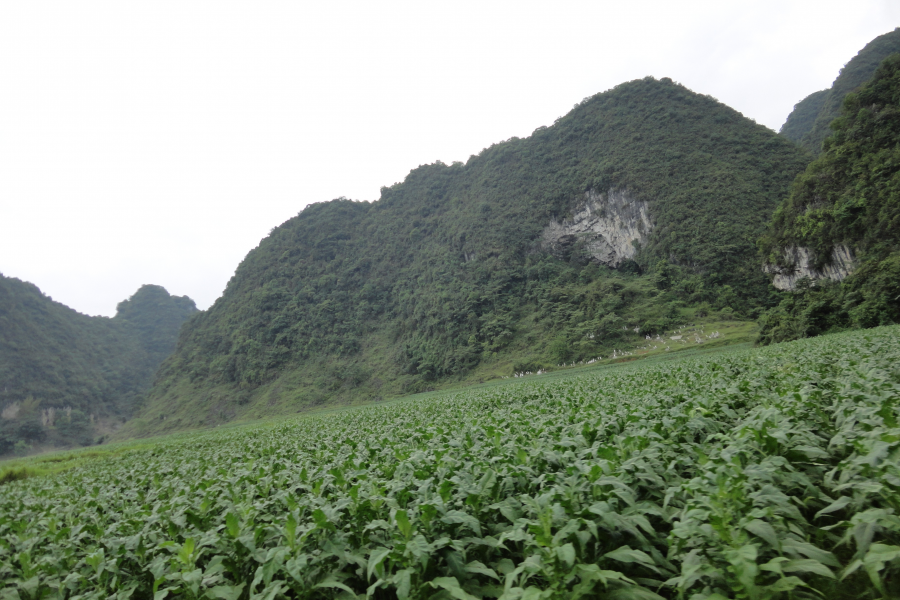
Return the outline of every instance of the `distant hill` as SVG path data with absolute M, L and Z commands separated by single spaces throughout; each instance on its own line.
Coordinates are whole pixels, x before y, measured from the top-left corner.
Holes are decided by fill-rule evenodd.
M 775 342 L 852 327 L 865 327 L 900 322 L 900 57 L 899 53 L 890 56 L 879 66 L 871 81 L 856 92 L 845 95 L 841 116 L 832 123 L 833 135 L 825 140 L 822 153 L 793 184 L 790 195 L 778 208 L 767 233 L 760 242 L 763 259 L 775 275 L 776 286 L 801 291 L 790 296 L 763 318 L 762 341 Z M 839 285 L 828 280 L 843 280 Z
M 822 151 L 822 141 L 832 133 L 828 125 L 840 115 L 842 103 L 846 94 L 859 88 L 873 76 L 879 64 L 889 55 L 900 51 L 900 27 L 876 38 L 870 42 L 842 68 L 831 88 L 813 93 L 796 105 L 779 132 L 816 155 Z
M 441 381 L 460 380 L 484 365 L 508 365 L 505 371 L 589 358 L 680 322 L 682 307 L 704 304 L 748 317 L 769 300 L 770 287 L 756 260 L 756 241 L 770 215 L 810 157 L 789 141 L 708 96 L 695 93 L 667 79 L 644 78 L 583 100 L 568 114 L 524 139 L 514 138 L 489 147 L 464 163 L 421 165 L 402 182 L 382 189 L 380 199 L 372 203 L 341 200 L 311 205 L 272 232 L 241 263 L 220 300 L 184 326 L 176 353 L 165 362 L 140 418 L 125 427 L 137 434 L 226 421 L 235 417 L 284 413 L 323 403 L 372 399 L 427 389 Z
M 101 420 L 130 418 L 143 393 L 149 388 L 156 370 L 163 359 L 174 350 L 179 328 L 183 322 L 197 311 L 193 301 L 186 297 L 172 297 L 161 286 L 145 285 L 129 299 L 119 304 L 117 316 L 113 318 L 86 316 L 50 299 L 33 284 L 0 275 L 0 411 L 0 454 L 9 451 L 16 442 L 42 442 L 66 445 L 72 441 L 88 442 L 97 430 Z M 77 431 L 70 431 L 74 412 Z
M 123 324 L 136 338 L 147 357 L 147 364 L 152 366 L 154 372 L 164 359 L 174 351 L 179 331 L 183 323 L 198 311 L 193 300 L 186 296 L 171 296 L 164 287 L 156 285 L 144 285 L 130 298 L 119 303 L 113 321 Z

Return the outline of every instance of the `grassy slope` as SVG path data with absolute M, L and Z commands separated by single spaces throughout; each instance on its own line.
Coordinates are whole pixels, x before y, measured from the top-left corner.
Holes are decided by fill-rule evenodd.
M 593 364 L 572 364 L 568 366 L 547 366 L 548 373 L 524 379 L 562 377 L 613 365 L 636 362 L 647 365 L 674 357 L 691 356 L 753 342 L 758 328 L 755 323 L 715 313 L 705 317 L 697 317 L 694 310 L 686 309 L 681 320 L 689 325 L 679 332 L 683 337 L 681 341 L 648 342 L 640 335 L 634 334 L 618 345 L 618 353 L 627 352 L 627 356 L 611 357 L 611 352 L 604 354 L 602 359 Z M 220 426 L 309 412 L 313 412 L 421 396 L 403 393 L 402 381 L 390 387 L 383 384 L 374 386 L 369 382 L 363 387 L 339 388 L 334 396 L 328 400 L 311 402 L 309 398 L 322 398 L 321 389 L 302 374 L 290 370 L 251 400 L 226 423 L 215 424 Z M 232 400 L 234 392 L 228 385 L 204 391 L 201 397 L 174 407 L 161 404 L 154 405 L 121 428 L 112 439 L 123 440 L 133 436 L 144 437 L 164 434 L 204 424 L 210 413 Z M 481 385 L 504 385 L 518 380 L 511 377 L 514 364 L 522 361 L 522 356 L 533 360 L 537 354 L 532 346 L 534 337 L 525 333 L 511 344 L 510 351 L 483 363 L 465 376 L 433 383 L 426 394 L 465 389 Z M 386 361 L 388 340 L 376 340 L 361 360 Z M 697 344 L 690 335 L 703 329 L 703 343 Z M 184 396 L 195 393 L 189 385 L 185 384 Z M 704 337 L 717 331 L 721 337 L 710 339 Z M 668 332 L 666 339 L 677 333 L 673 330 Z M 644 348 L 650 342 L 658 348 Z
M 730 319 L 716 314 L 704 317 L 685 314 L 685 320 L 693 319 L 681 333 L 702 329 L 707 333 L 718 331 L 721 337 L 698 344 L 668 341 L 669 351 L 664 348 L 646 351 L 637 350 L 639 340 L 622 348 L 634 350 L 633 355 L 613 359 L 609 357 L 591 364 L 578 364 L 549 370 L 543 374 L 516 378 L 508 376 L 513 363 L 506 361 L 484 366 L 469 377 L 456 382 L 446 382 L 432 390 L 413 394 L 372 398 L 380 406 L 440 398 L 449 394 L 508 387 L 514 389 L 523 384 L 560 380 L 619 368 L 648 367 L 661 363 L 715 355 L 719 353 L 749 350 L 757 329 L 755 323 Z M 69 470 L 94 461 L 115 457 L 127 452 L 150 451 L 159 444 L 174 443 L 208 435 L 219 436 L 222 432 L 278 424 L 372 406 L 368 401 L 340 402 L 311 406 L 304 404 L 304 390 L 292 390 L 284 405 L 261 403 L 257 409 L 243 414 L 241 419 L 215 426 L 167 432 L 165 427 L 152 427 L 152 421 L 166 422 L 156 413 L 145 416 L 150 423 L 140 430 L 144 437 L 135 440 L 127 431 L 111 437 L 113 441 L 97 446 L 73 450 L 48 450 L 37 456 L 0 460 L 0 480 L 7 472 L 24 470 L 28 476 L 42 476 Z M 296 405 L 302 406 L 301 414 L 290 414 Z

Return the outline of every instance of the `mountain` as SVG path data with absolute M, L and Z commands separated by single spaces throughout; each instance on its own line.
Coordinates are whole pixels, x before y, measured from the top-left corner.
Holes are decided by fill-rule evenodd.
M 816 155 L 822 151 L 822 141 L 831 134 L 830 123 L 841 114 L 841 108 L 844 97 L 849 93 L 859 88 L 872 78 L 879 64 L 889 55 L 900 51 L 900 27 L 891 32 L 881 35 L 870 42 L 852 59 L 842 68 L 831 88 L 813 93 L 796 105 L 779 132 Z
M 790 195 L 778 208 L 760 246 L 768 270 L 775 275 L 775 285 L 783 289 L 801 291 L 787 297 L 763 318 L 762 342 L 774 342 L 852 327 L 865 327 L 900 322 L 900 54 L 892 54 L 880 65 L 871 81 L 855 93 L 846 94 L 840 117 L 831 124 L 833 135 L 825 140 L 822 153 L 793 184 Z
M 174 351 L 179 331 L 183 323 L 198 311 L 193 300 L 186 296 L 171 296 L 164 287 L 156 285 L 143 285 L 132 297 L 117 304 L 117 312 L 113 320 L 127 325 L 147 356 L 147 364 L 152 366 L 153 373 L 166 357 Z
M 235 418 L 294 412 L 317 404 L 368 400 L 429 389 L 438 382 L 460 380 L 486 365 L 505 365 L 506 372 L 588 358 L 681 321 L 685 305 L 705 305 L 749 316 L 769 299 L 770 287 L 756 260 L 756 242 L 770 214 L 810 157 L 793 143 L 708 96 L 697 94 L 667 79 L 644 78 L 583 100 L 568 114 L 524 139 L 513 138 L 489 147 L 464 163 L 425 165 L 411 171 L 403 182 L 382 189 L 379 200 L 369 203 L 343 199 L 311 205 L 273 231 L 243 260 L 219 301 L 183 326 L 177 350 L 163 365 L 140 418 L 125 427 L 134 435 L 221 422 Z
M 181 324 L 198 310 L 188 297 L 171 296 L 160 286 L 144 285 L 129 299 L 119 304 L 115 318 L 86 316 L 50 299 L 33 284 L 0 275 L 0 454 L 9 451 L 15 443 L 45 442 L 66 445 L 72 440 L 83 442 L 91 440 L 101 421 L 117 418 L 121 421 L 131 416 L 142 394 L 150 387 L 155 372 L 162 360 L 173 351 Z

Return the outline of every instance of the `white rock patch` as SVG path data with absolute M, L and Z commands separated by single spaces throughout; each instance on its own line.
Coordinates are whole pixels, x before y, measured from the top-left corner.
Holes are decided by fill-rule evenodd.
M 792 246 L 785 249 L 784 254 L 786 267 L 768 264 L 764 265 L 764 271 L 773 275 L 773 285 L 779 290 L 794 290 L 800 279 L 807 278 L 813 281 L 821 279 L 828 279 L 839 282 L 852 273 L 855 267 L 855 258 L 850 248 L 842 243 L 833 247 L 830 262 L 820 270 L 814 268 L 815 256 L 811 250 L 805 247 Z
M 652 227 L 647 203 L 634 198 L 625 191 L 610 190 L 606 193 L 588 192 L 577 206 L 572 217 L 561 222 L 554 220 L 543 231 L 541 241 L 544 248 L 558 253 L 566 247 L 581 241 L 588 255 L 595 261 L 615 268 L 637 253 L 637 244 L 645 243 Z

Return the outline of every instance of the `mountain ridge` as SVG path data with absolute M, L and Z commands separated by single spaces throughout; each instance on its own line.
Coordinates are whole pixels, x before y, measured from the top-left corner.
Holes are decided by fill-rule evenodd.
M 900 51 L 900 27 L 875 38 L 863 47 L 841 70 L 830 88 L 816 92 L 802 100 L 796 105 L 779 132 L 799 144 L 815 155 L 822 153 L 822 143 L 831 134 L 830 123 L 840 116 L 843 99 L 849 93 L 858 89 L 872 78 L 881 62 L 889 55 Z
M 181 322 L 198 310 L 188 297 L 172 297 L 161 286 L 145 285 L 120 304 L 116 317 L 90 317 L 45 296 L 36 285 L 0 274 L 0 410 L 0 454 L 7 452 L 17 444 L 48 443 L 62 445 L 90 443 L 101 429 L 100 422 L 126 419 L 131 416 L 151 383 L 157 367 L 174 348 Z M 77 426 L 71 428 L 73 417 Z
M 176 353 L 165 362 L 139 421 L 130 431 L 141 434 L 186 426 L 211 425 L 266 410 L 287 411 L 322 402 L 371 398 L 426 389 L 435 381 L 457 378 L 486 361 L 520 358 L 547 363 L 588 356 L 620 344 L 622 328 L 660 331 L 678 316 L 678 304 L 706 302 L 747 314 L 770 296 L 769 283 L 756 262 L 756 242 L 769 215 L 810 157 L 789 141 L 708 96 L 695 93 L 669 79 L 647 78 L 626 83 L 584 100 L 552 126 L 539 128 L 526 139 L 514 138 L 487 148 L 464 163 L 424 165 L 412 170 L 403 182 L 385 188 L 373 204 L 342 199 L 309 205 L 298 216 L 275 228 L 240 264 L 219 301 L 184 327 Z M 556 254 L 540 246 L 541 234 L 549 225 L 572 217 L 585 193 L 608 198 L 621 193 L 647 204 L 653 230 L 618 271 L 598 266 L 588 252 L 592 239 L 576 236 Z M 583 307 L 576 298 L 597 298 Z

